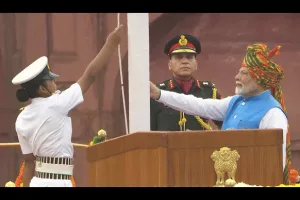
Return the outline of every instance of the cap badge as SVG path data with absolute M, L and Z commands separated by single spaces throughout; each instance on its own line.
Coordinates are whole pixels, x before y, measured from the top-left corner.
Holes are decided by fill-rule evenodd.
M 188 42 L 184 35 L 181 35 L 180 38 L 179 43 L 181 46 L 185 46 Z

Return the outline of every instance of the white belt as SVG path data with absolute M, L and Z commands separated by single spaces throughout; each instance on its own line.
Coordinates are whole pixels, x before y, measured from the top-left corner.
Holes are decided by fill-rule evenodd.
M 39 172 L 50 173 L 58 174 L 71 175 L 72 177 L 73 173 L 73 170 L 74 166 L 72 165 L 54 164 L 49 163 L 45 163 L 38 161 L 35 164 L 35 171 Z

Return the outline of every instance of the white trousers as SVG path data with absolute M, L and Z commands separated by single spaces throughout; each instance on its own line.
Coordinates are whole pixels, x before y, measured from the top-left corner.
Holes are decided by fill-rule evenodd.
M 47 179 L 35 177 L 33 177 L 30 183 L 29 187 L 73 187 L 72 184 L 71 180 L 63 180 L 51 179 Z

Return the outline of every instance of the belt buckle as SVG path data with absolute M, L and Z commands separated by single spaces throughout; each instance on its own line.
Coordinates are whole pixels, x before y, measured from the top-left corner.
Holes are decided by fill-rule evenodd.
M 42 160 L 40 160 L 38 164 L 39 167 L 42 167 Z

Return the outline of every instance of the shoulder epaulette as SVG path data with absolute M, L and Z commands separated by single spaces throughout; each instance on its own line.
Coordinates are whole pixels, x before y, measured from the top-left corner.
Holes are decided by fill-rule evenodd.
M 203 85 L 203 87 L 207 87 L 214 88 L 215 86 L 215 84 L 210 81 L 200 81 L 201 88 Z
M 210 81 L 201 81 L 201 87 L 206 88 L 208 89 L 206 90 L 212 90 L 212 98 L 215 99 L 217 98 L 217 87 L 216 89 L 215 84 Z
M 170 80 L 167 80 L 159 84 L 156 84 L 157 87 L 161 89 L 163 89 L 167 88 L 167 84 L 168 85 Z

